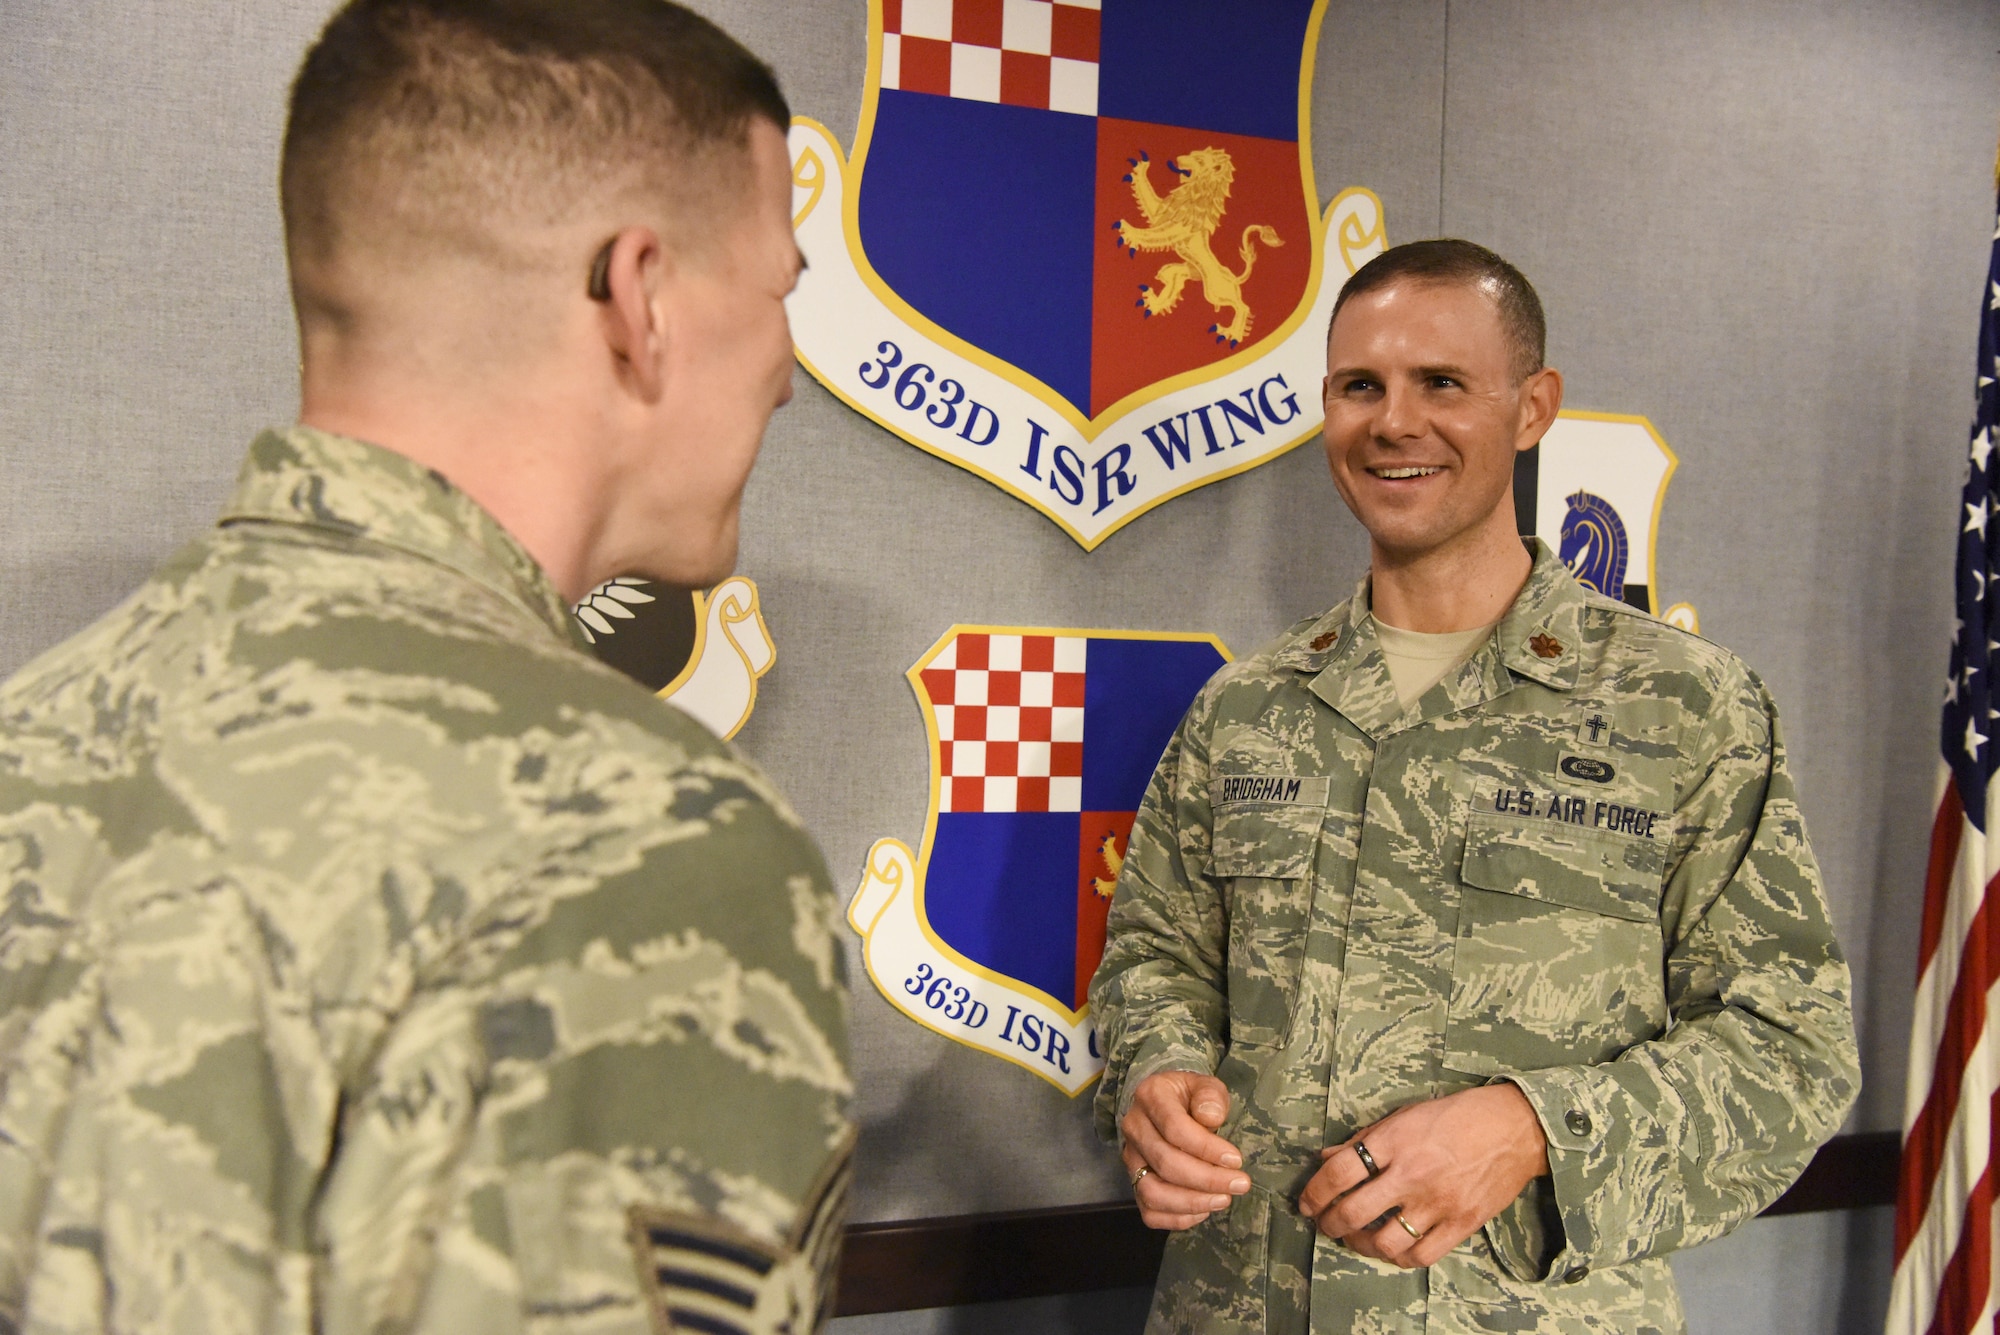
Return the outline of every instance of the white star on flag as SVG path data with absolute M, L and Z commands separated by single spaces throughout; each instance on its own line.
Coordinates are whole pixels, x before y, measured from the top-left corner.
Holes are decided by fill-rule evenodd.
M 1992 296 L 1989 304 L 1991 309 L 2000 310 L 2000 281 L 1995 281 L 1991 283 Z
M 1990 428 L 1985 428 L 1973 436 L 1970 443 L 1970 455 L 1977 469 L 1984 470 L 1994 447 Z
M 1985 541 L 1985 529 L 1991 514 L 1987 499 L 1983 497 L 1977 504 L 1967 503 L 1967 519 L 1962 531 L 1977 531 L 1982 541 Z
M 1968 755 L 1976 757 L 1979 749 L 1988 738 L 1976 730 L 1976 723 L 1969 720 L 1966 726 L 1965 748 Z

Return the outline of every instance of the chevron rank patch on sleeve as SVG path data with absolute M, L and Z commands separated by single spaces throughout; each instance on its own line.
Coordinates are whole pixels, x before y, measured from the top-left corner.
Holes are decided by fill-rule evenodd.
M 832 1316 L 834 1283 L 852 1173 L 851 1143 L 808 1202 L 787 1245 L 775 1246 L 706 1216 L 639 1206 L 629 1212 L 630 1235 L 640 1280 L 658 1335 L 809 1335 L 823 1330 Z

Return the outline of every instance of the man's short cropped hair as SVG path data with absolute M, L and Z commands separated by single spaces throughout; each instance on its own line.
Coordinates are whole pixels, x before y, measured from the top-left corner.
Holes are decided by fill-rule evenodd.
M 1488 248 L 1466 240 L 1447 238 L 1409 242 L 1386 250 L 1354 273 L 1344 285 L 1334 305 L 1334 319 L 1349 299 L 1405 281 L 1480 288 L 1494 300 L 1513 350 L 1514 374 L 1519 381 L 1544 368 L 1546 352 L 1546 321 L 1536 290 L 1516 267 Z
M 295 281 L 302 258 L 328 259 L 350 245 L 440 246 L 462 254 L 492 250 L 496 222 L 557 223 L 577 201 L 622 191 L 654 189 L 689 234 L 728 201 L 719 192 L 748 179 L 722 160 L 746 152 L 750 123 L 759 118 L 787 130 L 791 114 L 771 70 L 720 28 L 669 0 L 350 0 L 329 21 L 293 82 L 281 167 L 281 195 Z

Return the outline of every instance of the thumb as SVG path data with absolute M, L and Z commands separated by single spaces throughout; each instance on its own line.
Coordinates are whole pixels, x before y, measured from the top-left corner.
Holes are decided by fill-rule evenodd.
M 1190 1088 L 1188 1104 L 1192 1117 L 1212 1130 L 1221 1126 L 1228 1116 L 1229 1096 L 1226 1086 L 1216 1077 L 1205 1076 L 1197 1079 Z

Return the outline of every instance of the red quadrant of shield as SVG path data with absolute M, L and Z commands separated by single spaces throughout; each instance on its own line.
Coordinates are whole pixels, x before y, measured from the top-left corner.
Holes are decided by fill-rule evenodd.
M 1075 995 L 1072 1008 L 1080 1010 L 1086 1003 L 1090 980 L 1102 958 L 1112 889 L 1127 849 L 1135 812 L 1081 812 L 1079 836 Z
M 1094 417 L 1127 395 L 1159 381 L 1217 362 L 1270 336 L 1293 313 L 1306 290 L 1312 259 L 1311 235 L 1297 143 L 1102 117 L 1098 120 L 1091 359 L 1091 413 Z M 1143 150 L 1154 191 L 1162 197 L 1166 214 L 1193 214 L 1178 248 L 1127 253 L 1113 224 L 1146 225 L 1129 178 Z M 1232 174 L 1220 219 L 1210 226 L 1213 203 L 1196 204 L 1196 194 L 1178 198 L 1169 193 L 1187 187 L 1191 179 L 1169 167 L 1181 154 L 1217 148 L 1227 155 Z M 1163 267 L 1185 263 L 1193 271 L 1172 310 L 1148 316 L 1140 303 L 1142 286 L 1159 293 Z M 1237 294 L 1250 309 L 1244 338 L 1234 347 L 1219 341 L 1210 326 L 1230 324 L 1235 308 L 1216 299 Z M 1238 294 L 1229 292 L 1246 269 L 1243 253 L 1246 229 L 1259 223 L 1277 232 L 1280 247 L 1253 240 L 1254 257 Z

